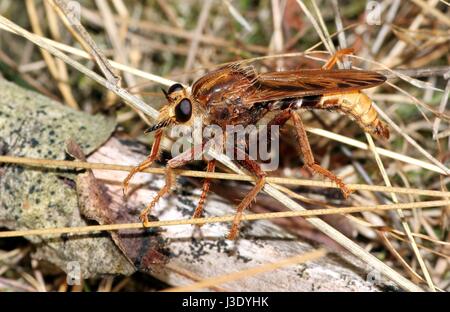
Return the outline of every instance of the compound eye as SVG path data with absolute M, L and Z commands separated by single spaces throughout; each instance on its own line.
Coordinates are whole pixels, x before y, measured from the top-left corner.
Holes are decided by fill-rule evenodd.
M 168 95 L 172 94 L 173 92 L 180 91 L 184 89 L 182 85 L 178 83 L 173 85 L 168 89 Z
M 192 112 L 192 107 L 191 103 L 189 99 L 185 98 L 180 101 L 175 108 L 175 115 L 177 122 L 181 122 L 182 123 L 186 122 L 191 118 Z

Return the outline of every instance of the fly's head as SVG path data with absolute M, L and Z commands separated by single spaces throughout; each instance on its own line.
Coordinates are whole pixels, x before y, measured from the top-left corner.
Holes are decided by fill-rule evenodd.
M 194 117 L 199 116 L 201 113 L 198 106 L 192 98 L 189 92 L 179 83 L 173 85 L 166 91 L 162 90 L 168 102 L 160 111 L 160 114 L 157 121 L 146 130 L 146 133 L 152 132 L 166 127 L 172 125 L 184 125 L 191 126 L 193 123 Z

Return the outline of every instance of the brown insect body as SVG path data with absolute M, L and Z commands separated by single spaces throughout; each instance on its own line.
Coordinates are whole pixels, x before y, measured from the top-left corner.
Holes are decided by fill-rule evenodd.
M 169 103 L 161 109 L 157 123 L 149 128 L 148 132 L 155 131 L 155 138 L 150 156 L 143 162 L 132 170 L 124 181 L 124 193 L 134 174 L 148 168 L 159 156 L 160 143 L 164 133 L 163 128 L 174 124 L 193 125 L 195 117 L 202 116 L 203 126 L 215 124 L 224 128 L 228 125 L 245 125 L 254 124 L 270 111 L 277 112 L 268 125 L 283 126 L 288 120 L 292 120 L 298 142 L 304 161 L 304 167 L 314 173 L 318 173 L 336 183 L 346 198 L 353 191 L 348 189 L 344 182 L 329 171 L 316 163 L 300 116 L 296 111 L 300 109 L 324 109 L 341 112 L 352 118 L 366 131 L 380 137 L 389 138 L 389 131 L 386 125 L 379 119 L 370 99 L 361 90 L 382 84 L 387 78 L 373 71 L 346 70 L 331 70 L 334 65 L 343 55 L 351 53 L 351 48 L 339 51 L 320 69 L 256 73 L 252 67 L 233 65 L 222 67 L 206 74 L 193 84 L 191 91 L 179 84 L 172 85 L 167 92 L 163 90 Z M 256 177 L 255 185 L 238 206 L 236 215 L 228 238 L 233 239 L 237 236 L 239 225 L 244 209 L 250 205 L 265 184 L 265 173 L 256 161 L 251 158 L 246 152 L 234 147 L 238 162 Z M 166 183 L 151 202 L 141 213 L 141 219 L 145 225 L 148 221 L 148 213 L 160 198 L 169 192 L 175 180 L 173 169 L 190 162 L 195 154 L 203 151 L 195 147 L 169 160 L 166 169 Z M 204 182 L 203 190 L 193 217 L 200 217 L 209 187 L 210 181 L 207 177 Z M 215 169 L 215 160 L 209 160 L 207 170 L 212 173 Z
M 251 69 L 238 67 L 234 65 L 221 68 L 205 75 L 194 83 L 192 90 L 193 103 L 203 106 L 207 113 L 209 124 L 217 124 L 223 126 L 231 124 L 254 124 L 269 111 L 301 108 L 334 110 L 348 115 L 353 119 L 366 131 L 377 136 L 388 138 L 389 132 L 386 126 L 379 120 L 378 115 L 372 105 L 370 98 L 359 90 L 376 86 L 384 82 L 385 77 L 375 72 L 351 70 L 311 70 L 272 72 L 257 74 Z

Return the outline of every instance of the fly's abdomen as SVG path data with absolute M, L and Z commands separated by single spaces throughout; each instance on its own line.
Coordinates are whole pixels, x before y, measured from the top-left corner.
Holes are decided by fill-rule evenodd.
M 357 122 L 360 126 L 365 131 L 380 137 L 389 138 L 389 130 L 386 124 L 381 121 L 378 114 L 372 105 L 372 102 L 368 96 L 361 92 L 354 92 L 350 93 L 346 93 L 333 95 L 325 95 L 321 97 L 318 104 L 313 108 L 336 110 L 348 115 Z

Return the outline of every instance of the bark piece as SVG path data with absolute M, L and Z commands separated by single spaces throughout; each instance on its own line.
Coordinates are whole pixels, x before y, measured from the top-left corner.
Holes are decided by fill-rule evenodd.
M 229 229 L 229 224 L 206 224 L 199 230 L 190 225 L 180 225 L 167 227 L 162 230 L 161 236 L 167 240 L 166 248 L 170 259 L 167 266 L 151 274 L 171 285 L 183 285 L 195 282 L 193 276 L 202 279 L 233 272 L 279 260 L 309 251 L 316 247 L 287 232 L 280 227 L 268 221 L 256 221 L 254 222 L 243 222 L 239 239 L 235 241 L 226 240 L 225 236 Z M 393 286 L 375 273 L 362 262 L 345 252 L 330 254 L 319 260 L 289 267 L 219 286 L 226 290 L 239 291 L 379 291 L 381 287 Z M 185 178 L 179 176 L 177 185 L 172 194 L 163 198 L 152 211 L 152 215 L 160 220 L 189 219 L 192 215 L 200 196 L 201 190 L 194 186 Z M 88 161 L 114 164 L 137 165 L 146 155 L 131 150 L 129 142 L 122 141 L 113 137 L 95 153 L 88 157 Z M 126 204 L 128 211 L 135 211 L 136 222 L 140 211 L 164 184 L 164 176 L 140 173 L 132 181 L 131 188 L 136 188 L 130 195 Z M 121 193 L 121 183 L 126 176 L 126 172 L 102 170 L 92 170 L 98 180 L 104 182 L 109 196 L 115 200 L 119 200 Z M 233 214 L 235 209 L 228 201 L 211 193 L 205 205 L 205 216 L 217 216 Z
M 84 173 L 77 175 L 76 182 L 79 206 L 81 214 L 89 219 L 94 220 L 103 225 L 108 224 L 129 223 L 136 222 L 136 215 L 130 212 L 126 209 L 127 205 L 123 197 L 117 196 L 114 198 L 108 194 L 108 188 L 101 182 L 97 180 L 91 170 L 88 170 Z M 156 269 L 167 261 L 166 252 L 164 248 L 164 241 L 158 234 L 159 228 L 153 228 L 149 229 L 135 229 L 115 231 L 110 232 L 111 237 L 123 254 L 136 269 L 142 271 L 151 271 Z M 68 152 L 80 160 L 87 161 L 80 147 L 74 141 L 68 141 Z

